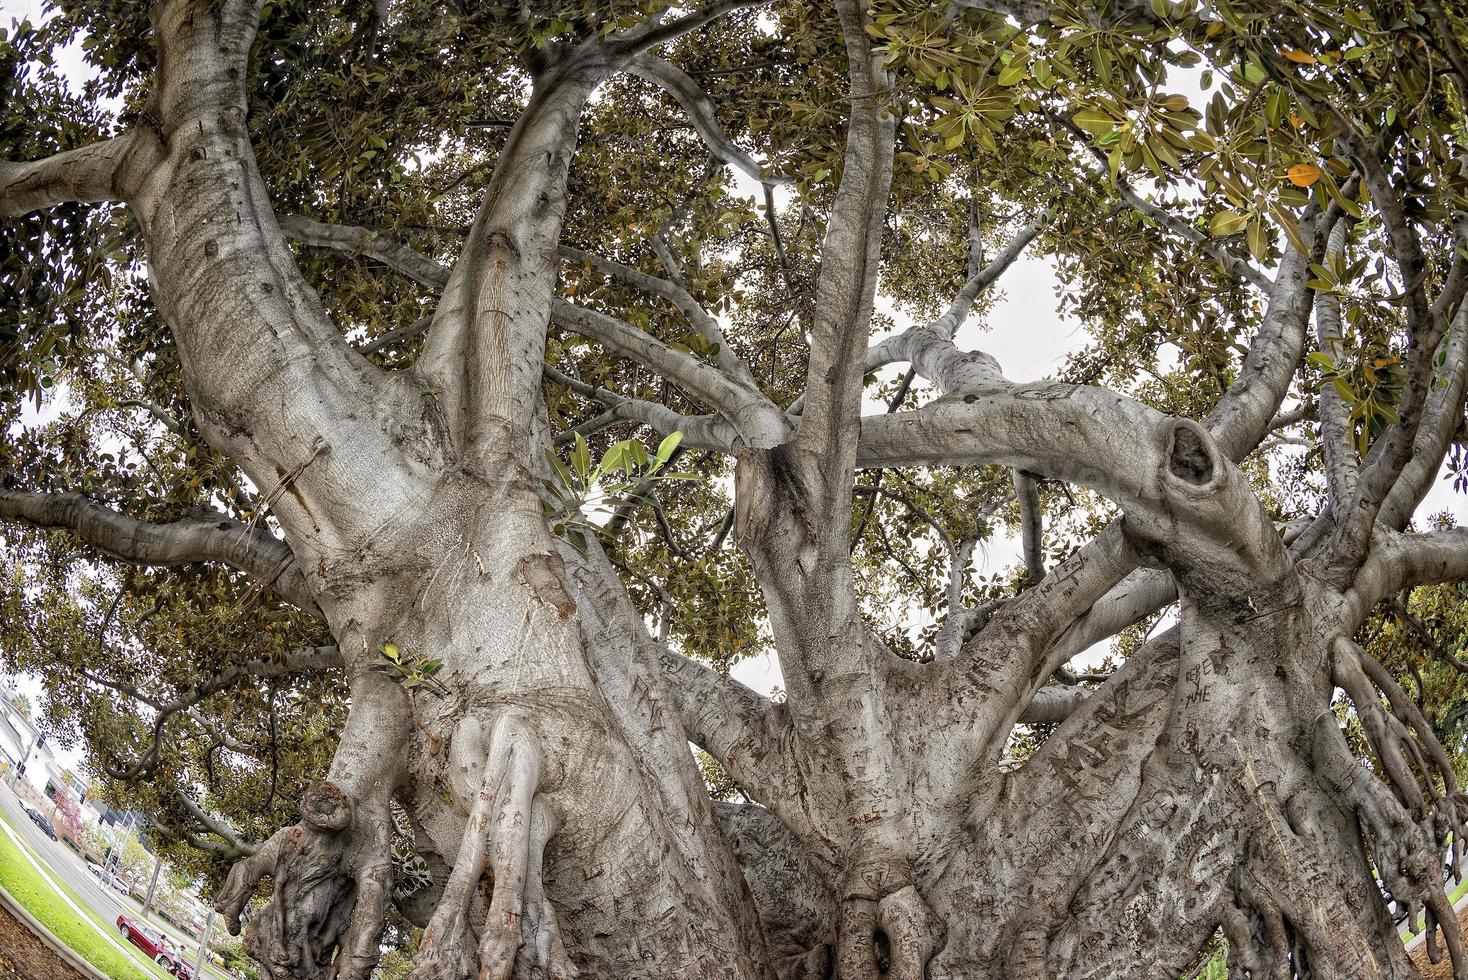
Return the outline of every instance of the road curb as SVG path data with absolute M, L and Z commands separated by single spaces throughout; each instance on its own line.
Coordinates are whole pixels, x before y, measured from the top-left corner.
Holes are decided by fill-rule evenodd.
M 0 885 L 0 904 L 26 928 L 46 945 L 61 959 L 89 980 L 109 980 L 109 978 L 63 943 L 45 926 L 33 917 L 4 887 Z

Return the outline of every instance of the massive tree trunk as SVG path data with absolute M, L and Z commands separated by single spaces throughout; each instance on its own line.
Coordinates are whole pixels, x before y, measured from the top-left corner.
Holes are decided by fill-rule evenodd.
M 181 526 L 149 535 L 78 507 L 61 509 L 6 491 L 4 516 L 71 528 L 108 554 L 143 562 L 218 560 L 246 570 L 327 623 L 351 688 L 351 712 L 332 766 L 302 800 L 301 818 L 236 865 L 217 901 L 233 927 L 265 878 L 273 896 L 246 926 L 246 945 L 272 978 L 368 978 L 376 964 L 391 890 L 391 803 L 402 804 L 435 882 L 414 977 L 778 978 L 782 980 L 1177 976 L 1221 927 L 1238 976 L 1407 978 L 1413 974 L 1377 885 L 1443 924 L 1460 978 L 1468 969 L 1441 883 L 1441 854 L 1468 829 L 1450 765 L 1415 707 L 1351 638 L 1368 610 L 1396 587 L 1468 574 L 1459 532 L 1400 533 L 1435 468 L 1395 449 L 1334 489 L 1339 519 L 1281 536 L 1237 463 L 1266 435 L 1303 354 L 1312 298 L 1305 281 L 1341 216 L 1316 209 L 1281 263 L 1242 375 L 1203 424 L 1171 417 L 1097 387 L 1010 383 L 988 356 L 957 350 L 951 336 L 989 273 L 980 269 L 948 315 L 867 350 L 898 121 L 859 4 L 837 3 L 852 84 L 843 173 L 825 234 L 805 398 L 789 412 L 773 405 L 738 358 L 704 362 L 555 295 L 565 188 L 581 114 L 598 86 L 654 45 L 735 3 L 546 51 L 455 267 L 383 250 L 443 293 L 415 367 L 390 373 L 349 346 L 296 268 L 247 140 L 245 74 L 259 3 L 170 0 L 155 9 L 160 61 L 145 124 L 83 157 L 0 167 L 0 204 L 16 214 L 62 199 L 125 200 L 144 229 L 153 295 L 175 336 L 198 429 L 264 493 L 288 549 L 256 527 L 216 540 Z M 655 405 L 628 405 L 629 416 L 737 458 L 734 533 L 757 573 L 790 698 L 777 705 L 656 643 L 595 538 L 578 550 L 553 537 L 540 496 L 550 438 L 540 386 L 551 317 L 695 391 L 715 415 L 687 420 Z M 1126 515 L 1065 562 L 1043 571 L 1031 546 L 1032 585 L 983 622 L 969 614 L 925 663 L 895 656 L 865 623 L 851 565 L 852 488 L 858 468 L 947 464 L 1012 466 L 1023 494 L 1037 475 L 1090 488 L 1118 503 Z M 1425 379 L 1392 438 L 1440 461 L 1462 413 L 1465 315 L 1448 332 L 1445 307 L 1423 331 Z M 1045 686 L 1077 651 L 1178 598 L 1179 618 L 1091 694 Z M 902 360 L 943 395 L 921 409 L 862 419 L 864 374 Z M 706 797 L 687 742 L 713 754 L 757 804 L 713 807 Z M 1354 701 L 1387 782 L 1359 765 L 1330 710 L 1337 687 Z M 1026 719 L 1061 723 L 1023 768 L 1000 765 L 1013 727 Z M 635 69 L 683 90 L 676 68 L 642 60 Z M 659 279 L 653 286 L 680 304 L 688 294 Z M 297 220 L 292 235 L 324 234 Z

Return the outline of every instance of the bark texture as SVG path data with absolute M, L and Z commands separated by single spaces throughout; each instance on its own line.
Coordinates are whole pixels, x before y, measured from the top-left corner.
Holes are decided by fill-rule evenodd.
M 1468 812 L 1445 754 L 1417 707 L 1351 638 L 1369 609 L 1403 585 L 1468 577 L 1462 531 L 1402 532 L 1462 423 L 1468 314 L 1424 306 L 1402 419 L 1359 471 L 1344 462 L 1342 405 L 1321 399 L 1332 500 L 1316 525 L 1281 535 L 1239 465 L 1269 432 L 1304 354 L 1312 311 L 1322 349 L 1338 340 L 1339 310 L 1306 286 L 1311 262 L 1344 246 L 1339 211 L 1314 210 L 1272 278 L 1248 274 L 1269 302 L 1238 380 L 1203 423 L 1171 417 L 1101 387 L 1009 381 L 991 356 L 957 348 L 953 335 L 977 297 L 1041 231 L 1043 215 L 971 276 L 945 316 L 868 347 L 898 122 L 861 3 L 835 2 L 850 78 L 843 169 L 822 244 L 805 395 L 789 410 L 775 405 L 727 344 L 706 361 L 557 294 L 562 251 L 673 303 L 716 346 L 720 326 L 682 286 L 560 243 L 579 122 L 600 84 L 627 70 L 667 90 L 718 160 L 777 183 L 720 130 L 711 103 L 688 75 L 648 51 L 742 4 L 720 4 L 547 50 L 453 267 L 354 229 L 274 215 L 246 131 L 246 76 L 259 2 L 166 0 L 153 8 L 159 60 L 146 124 L 106 143 L 39 162 L 0 164 L 0 211 L 20 214 L 64 200 L 124 201 L 145 235 L 152 294 L 174 335 L 198 429 L 267 495 L 282 537 L 201 514 L 145 525 L 86 498 L 0 491 L 0 517 L 70 531 L 106 555 L 150 565 L 212 560 L 241 570 L 327 624 L 352 693 L 351 713 L 333 763 L 302 801 L 300 818 L 236 864 L 216 902 L 233 930 L 266 880 L 270 901 L 245 926 L 246 946 L 272 980 L 365 980 L 375 968 L 392 889 L 392 802 L 402 804 L 434 880 L 414 980 L 679 977 L 694 980 L 1176 977 L 1221 928 L 1238 977 L 1413 977 L 1381 893 L 1443 925 L 1458 978 L 1468 966 L 1441 884 L 1441 855 L 1462 841 Z M 657 642 L 598 542 L 577 550 L 552 535 L 540 497 L 550 433 L 541 389 L 551 320 L 675 381 L 709 411 L 695 418 L 562 379 L 611 411 L 737 458 L 733 535 L 754 565 L 790 697 L 776 704 Z M 994 611 L 961 609 L 924 663 L 894 655 L 864 621 L 851 563 L 853 486 L 859 468 L 983 464 L 1011 467 L 1023 522 L 1028 588 Z M 367 255 L 442 293 L 414 366 L 385 371 L 350 346 L 299 272 L 286 239 Z M 1045 568 L 1038 479 L 1086 486 L 1118 504 L 1124 515 L 1067 560 Z M 1178 620 L 1094 689 L 1063 682 L 1074 654 L 1176 600 Z M 899 362 L 942 394 L 921 408 L 862 418 L 864 375 Z M 691 740 L 722 764 L 754 802 L 710 805 L 688 749 Z M 1352 701 L 1386 780 L 1359 764 L 1329 709 L 1337 688 Z M 403 687 L 379 669 L 389 643 L 411 662 L 441 661 L 433 686 Z M 1022 769 L 1001 764 L 1019 721 L 1059 726 Z

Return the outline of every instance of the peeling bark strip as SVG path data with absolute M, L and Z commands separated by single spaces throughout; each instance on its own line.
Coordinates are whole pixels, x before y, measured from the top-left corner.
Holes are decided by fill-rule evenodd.
M 199 509 L 156 523 L 82 494 L 0 489 L 0 519 L 71 534 L 101 556 L 142 565 L 223 564 L 323 622 L 336 644 L 229 664 L 170 700 L 82 671 L 153 710 L 153 741 L 117 779 L 152 778 L 171 719 L 247 679 L 339 667 L 350 687 L 350 713 L 328 770 L 305 790 L 298 821 L 254 846 L 184 793 L 178 803 L 236 861 L 214 901 L 233 932 L 268 878 L 269 902 L 249 919 L 244 942 L 270 980 L 367 980 L 376 972 L 394 889 L 395 812 L 406 813 L 432 884 L 398 902 L 423 928 L 413 979 L 1025 980 L 1177 977 L 1221 929 L 1237 977 L 1405 979 L 1414 976 L 1382 893 L 1442 935 L 1456 978 L 1468 980 L 1468 955 L 1442 885 L 1442 855 L 1464 853 L 1468 805 L 1430 715 L 1355 638 L 1376 605 L 1411 586 L 1468 580 L 1468 528 L 1403 533 L 1452 446 L 1461 443 L 1468 374 L 1468 218 L 1457 214 L 1432 242 L 1415 166 L 1401 169 L 1363 129 L 1332 106 L 1355 172 L 1304 207 L 1270 279 L 1239 252 L 1121 184 L 1116 198 L 1255 287 L 1267 302 L 1236 378 L 1199 423 L 1096 385 L 1012 382 L 988 353 L 960 349 L 954 337 L 987 288 L 1037 239 L 1052 244 L 1061 209 L 1024 211 L 1000 254 L 984 262 L 975 189 L 963 283 L 940 317 L 870 342 L 904 91 L 861 2 L 802 12 L 839 36 L 846 61 L 844 146 L 811 288 L 805 392 L 775 397 L 703 302 L 667 224 L 645 243 L 667 277 L 561 241 L 582 115 L 617 73 L 636 73 L 671 97 L 715 159 L 770 185 L 783 182 L 732 139 L 695 77 L 653 51 L 757 0 L 715 0 L 528 46 L 528 91 L 452 266 L 365 228 L 275 215 L 249 139 L 247 81 L 260 0 L 163 0 L 152 7 L 157 67 L 136 129 L 35 162 L 0 162 L 0 214 L 21 215 L 69 201 L 125 203 L 141 228 L 153 296 L 176 344 L 195 426 L 263 492 L 250 524 Z M 576 433 L 631 419 L 736 460 L 729 530 L 752 564 L 789 697 L 777 704 L 653 637 L 620 572 L 623 556 L 592 535 L 580 551 L 553 538 L 539 496 L 551 447 L 545 380 L 607 409 Z M 851 515 L 858 468 L 1006 466 L 1011 473 L 1028 575 L 1000 601 L 964 606 L 974 543 L 928 520 L 949 553 L 947 615 L 921 659 L 899 658 L 870 626 L 852 554 L 867 523 Z M 1323 387 L 1316 406 L 1284 404 L 1319 376 L 1300 372 L 1312 311 L 1320 352 L 1342 356 L 1342 300 L 1310 285 L 1323 259 L 1348 254 L 1360 205 L 1385 240 L 1402 283 L 1402 399 L 1359 460 L 1345 394 Z M 423 335 L 422 353 L 410 367 L 386 371 L 348 343 L 297 266 L 286 240 L 372 259 L 441 297 L 432 315 L 368 344 L 367 352 Z M 1319 419 L 1329 505 L 1277 529 L 1244 461 L 1268 435 Z M 585 264 L 677 312 L 697 340 L 681 348 L 557 288 L 560 259 Z M 698 408 L 621 395 L 545 359 L 551 323 L 657 376 Z M 1046 567 L 1045 483 L 1076 483 L 1116 503 L 1123 515 L 1063 560 Z M 1177 622 L 1101 677 L 1068 669 L 1076 654 L 1177 603 Z M 752 803 L 710 805 L 688 742 L 712 755 Z M 1191 13 L 1129 1 L 1087 15 L 1164 32 Z M 909 369 L 886 415 L 860 415 L 868 374 L 893 363 Z M 1041 2 L 963 3 L 1033 24 L 1072 17 Z M 1007 755 L 1018 723 L 1056 726 L 1023 767 Z M 1448 15 L 1430 10 L 1441 37 L 1412 39 L 1464 72 Z M 1332 713 L 1337 690 L 1348 697 L 1370 755 L 1367 767 Z M 769 232 L 788 288 L 796 277 L 772 206 Z M 138 403 L 177 436 L 188 427 L 149 400 Z M 938 395 L 904 409 L 914 379 Z M 403 670 L 383 671 L 389 641 Z
M 539 603 L 554 610 L 562 620 L 575 614 L 577 608 L 568 591 L 561 562 L 554 554 L 534 554 L 523 557 L 517 565 L 517 576 Z

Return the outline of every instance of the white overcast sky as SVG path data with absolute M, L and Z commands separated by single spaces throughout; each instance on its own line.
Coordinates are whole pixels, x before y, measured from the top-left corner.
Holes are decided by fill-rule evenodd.
M 986 331 L 972 324 L 960 331 L 957 340 L 964 349 L 981 348 L 996 357 L 1010 379 L 1028 382 L 1057 372 L 1067 353 L 1085 344 L 1086 332 L 1078 322 L 1061 317 L 1057 310 L 1055 273 L 1050 261 L 1025 255 L 1000 280 L 1002 296 L 986 318 Z M 974 555 L 974 573 L 986 576 L 1018 561 L 1017 542 L 1011 537 L 992 539 Z M 734 668 L 734 675 L 757 690 L 766 692 L 781 681 L 778 666 L 769 655 L 743 661 Z M 1420 511 L 1421 515 L 1447 510 L 1453 512 L 1463 524 L 1464 500 L 1439 480 Z M 40 0 L 0 0 L 0 25 L 25 16 L 37 22 L 43 17 Z M 61 59 L 61 66 L 71 77 L 84 77 L 86 70 L 80 58 L 74 55 Z M 20 678 L 20 688 L 34 693 L 38 687 L 33 678 Z M 1195 84 L 1183 87 L 1195 104 L 1203 102 Z M 899 317 L 898 328 L 907 325 Z

